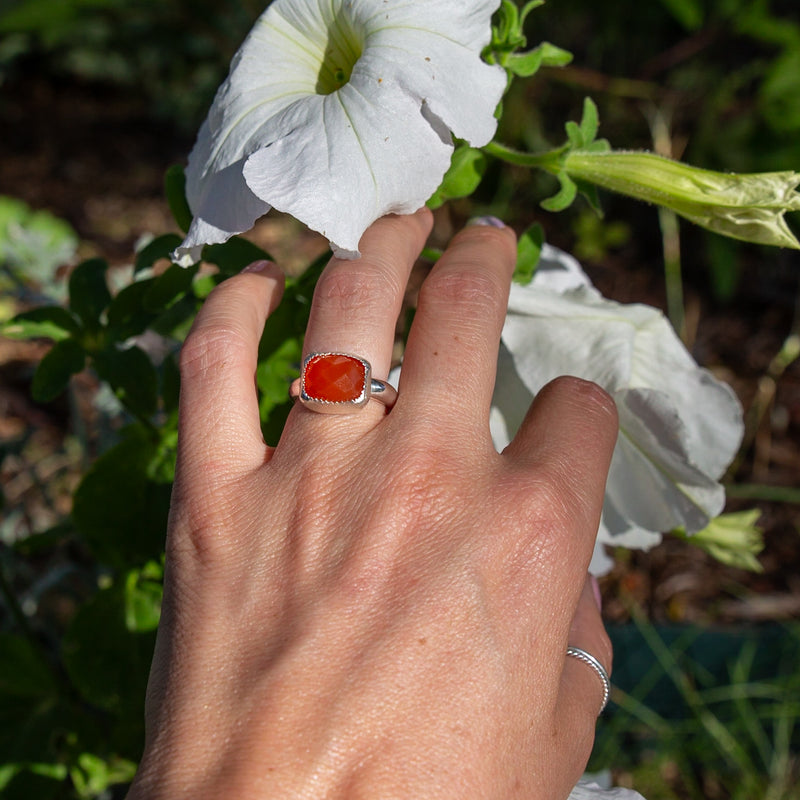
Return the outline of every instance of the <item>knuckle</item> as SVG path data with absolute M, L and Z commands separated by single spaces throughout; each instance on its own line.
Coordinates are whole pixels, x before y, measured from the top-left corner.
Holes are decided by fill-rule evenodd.
M 610 394 L 597 383 L 573 376 L 560 376 L 551 382 L 551 390 L 561 392 L 564 396 L 566 401 L 586 414 L 590 414 L 594 417 L 612 419 L 616 425 L 617 416 L 616 404 Z
M 184 380 L 206 375 L 249 354 L 250 347 L 242 333 L 228 326 L 215 325 L 191 331 L 180 350 L 179 366 L 181 375 Z
M 425 304 L 463 309 L 473 307 L 492 307 L 506 304 L 507 289 L 495 274 L 477 266 L 460 270 L 434 271 L 424 282 L 420 291 L 420 305 Z
M 315 295 L 316 300 L 332 307 L 336 310 L 349 311 L 359 310 L 375 306 L 386 307 L 397 293 L 396 288 L 386 271 L 374 268 L 370 269 L 368 265 L 358 266 L 349 263 L 328 269 L 322 274 L 317 284 Z

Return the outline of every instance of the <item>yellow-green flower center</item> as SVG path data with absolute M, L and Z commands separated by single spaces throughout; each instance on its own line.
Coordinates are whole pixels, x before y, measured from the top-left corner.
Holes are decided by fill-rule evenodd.
M 317 77 L 316 92 L 325 95 L 333 93 L 344 86 L 350 79 L 353 70 L 363 51 L 363 36 L 353 25 L 351 21 L 344 13 L 340 12 L 328 28 L 328 40 L 325 48 L 323 60 Z

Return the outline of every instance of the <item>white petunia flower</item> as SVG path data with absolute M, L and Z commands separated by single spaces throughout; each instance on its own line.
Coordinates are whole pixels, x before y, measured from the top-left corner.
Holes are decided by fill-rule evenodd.
M 187 172 L 187 198 L 194 217 L 188 236 L 173 255 L 180 264 L 198 261 L 203 245 L 224 242 L 234 234 L 247 230 L 272 207 L 287 212 L 328 238 L 337 256 L 357 258 L 359 238 L 373 221 L 388 213 L 411 213 L 421 207 L 439 185 L 453 153 L 452 134 L 479 147 L 491 140 L 497 127 L 494 112 L 507 83 L 504 69 L 481 62 L 480 54 L 491 36 L 490 19 L 501 0 L 325 0 L 276 0 L 264 12 L 234 58 L 228 78 L 219 89 L 190 157 Z
M 584 781 L 580 781 L 569 795 L 568 800 L 644 800 L 641 794 L 633 790 L 622 788 L 617 788 L 603 789 L 597 783 Z
M 647 548 L 660 542 L 661 533 L 681 526 L 690 534 L 702 529 L 723 510 L 725 495 L 719 479 L 738 449 L 743 433 L 742 409 L 732 390 L 694 362 L 661 312 L 643 304 L 624 305 L 603 298 L 571 257 L 546 245 L 534 279 L 528 286 L 513 285 L 502 340 L 492 419 L 493 439 L 500 450 L 517 429 L 534 395 L 548 382 L 560 375 L 571 375 L 596 382 L 613 396 L 619 413 L 620 431 L 612 460 L 597 546 L 590 570 L 598 575 L 611 565 L 603 544 Z

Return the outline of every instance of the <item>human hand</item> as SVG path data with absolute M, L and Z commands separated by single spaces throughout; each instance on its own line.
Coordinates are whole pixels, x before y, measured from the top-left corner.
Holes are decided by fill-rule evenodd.
M 616 433 L 614 402 L 595 385 L 567 377 L 553 382 L 538 395 L 518 435 L 502 455 L 492 448 L 488 424 L 499 339 L 516 251 L 511 229 L 474 225 L 459 233 L 423 283 L 405 354 L 397 404 L 389 413 L 376 401 L 348 415 L 322 415 L 297 405 L 276 449 L 263 444 L 254 381 L 258 342 L 266 317 L 279 303 L 282 281 L 274 266 L 262 264 L 226 281 L 209 296 L 183 349 L 178 466 L 168 536 L 164 607 L 148 692 L 146 749 L 129 800 L 312 798 L 565 798 L 586 766 L 603 687 L 593 670 L 565 654 L 568 644 L 585 648 L 610 669 L 611 649 L 586 577 Z M 305 344 L 306 352 L 339 351 L 362 355 L 381 379 L 389 372 L 396 321 L 409 273 L 431 228 L 431 215 L 425 209 L 410 217 L 384 217 L 364 234 L 359 262 L 331 261 L 317 287 Z

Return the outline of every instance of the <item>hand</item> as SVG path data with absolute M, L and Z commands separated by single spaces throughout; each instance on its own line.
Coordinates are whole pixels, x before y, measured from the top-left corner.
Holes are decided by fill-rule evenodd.
M 513 231 L 479 224 L 459 232 L 423 284 L 404 359 L 398 401 L 389 413 L 377 400 L 346 416 L 322 415 L 297 405 L 275 450 L 263 444 L 253 380 L 258 342 L 266 317 L 280 301 L 282 279 L 275 268 L 264 263 L 224 282 L 207 300 L 182 351 L 179 456 L 170 522 L 163 614 L 148 692 L 146 749 L 130 799 L 444 798 L 553 799 L 566 797 L 586 766 L 603 688 L 593 669 L 564 654 L 568 644 L 584 647 L 610 669 L 611 652 L 587 576 L 617 424 L 613 402 L 599 387 L 576 379 L 562 377 L 540 392 L 516 438 L 501 456 L 492 447 L 488 426 L 499 339 L 516 252 Z M 397 317 L 410 270 L 430 231 L 432 217 L 425 209 L 409 217 L 387 217 L 372 225 L 361 242 L 362 258 L 354 262 L 332 260 L 318 283 L 305 344 L 307 352 L 341 350 L 370 360 L 375 378 L 389 372 Z

